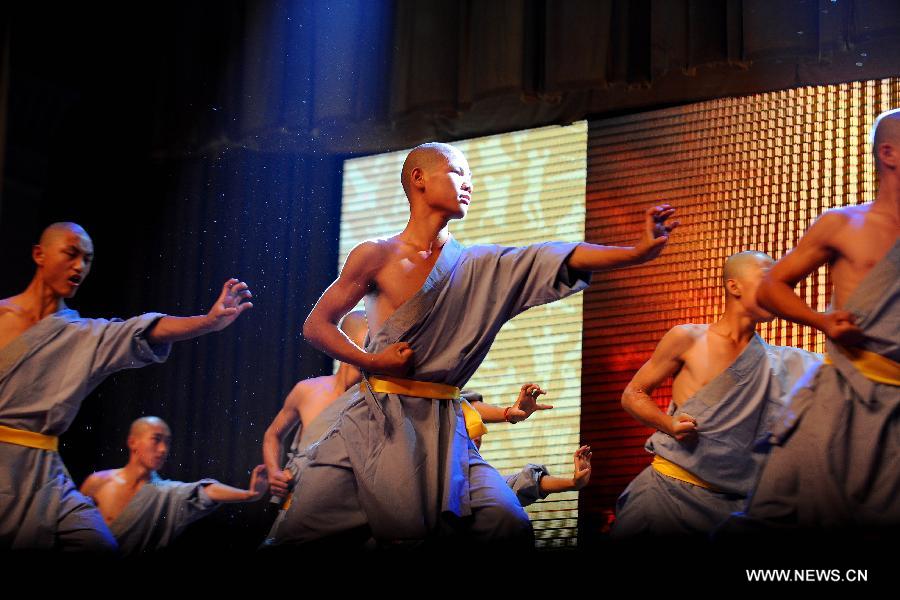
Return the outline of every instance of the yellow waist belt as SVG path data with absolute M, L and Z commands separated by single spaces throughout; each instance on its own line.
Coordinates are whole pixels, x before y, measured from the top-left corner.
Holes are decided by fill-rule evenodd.
M 651 464 L 656 471 L 665 476 L 672 478 L 713 491 L 719 491 L 715 487 L 696 476 L 680 466 L 656 454 Z
M 896 386 L 900 386 L 900 363 L 894 361 L 877 353 L 857 348 L 838 346 L 840 352 L 847 356 L 855 368 L 868 379 L 879 383 Z M 827 354 L 824 360 L 824 364 L 834 364 Z
M 58 452 L 59 438 L 56 436 L 51 436 L 33 432 L 22 430 L 0 425 L 0 442 L 4 442 L 21 446 Z
M 457 387 L 438 383 L 417 381 L 403 378 L 384 376 L 369 376 L 368 381 L 371 388 L 374 392 L 400 394 L 407 396 L 434 399 L 452 400 L 460 398 L 460 391 Z M 466 402 L 461 402 L 461 406 L 465 419 L 467 431 L 470 437 L 475 438 L 488 432 L 478 411 Z

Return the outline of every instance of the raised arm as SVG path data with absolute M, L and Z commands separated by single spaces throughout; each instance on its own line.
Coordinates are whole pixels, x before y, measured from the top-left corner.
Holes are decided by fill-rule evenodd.
M 674 215 L 675 209 L 668 204 L 663 204 L 646 210 L 642 238 L 632 247 L 605 246 L 587 243 L 580 244 L 568 257 L 567 264 L 570 268 L 585 271 L 605 271 L 640 264 L 656 258 L 662 251 L 668 241 L 669 233 L 679 225 L 678 220 L 666 225 L 666 220 Z
M 180 317 L 166 316 L 159 319 L 146 335 L 146 339 L 152 344 L 165 344 L 194 338 L 209 333 L 223 329 L 231 324 L 243 312 L 253 306 L 249 301 L 252 295 L 246 283 L 233 278 L 225 282 L 220 295 L 209 312 L 205 315 L 189 317 Z
M 412 357 L 412 351 L 407 343 L 392 344 L 379 353 L 370 354 L 352 342 L 338 327 L 339 322 L 368 292 L 374 284 L 374 280 L 383 260 L 383 251 L 376 242 L 364 242 L 352 250 L 337 280 L 327 288 L 308 316 L 303 327 L 303 335 L 310 344 L 335 359 L 355 366 L 367 372 L 401 375 L 407 371 Z
M 860 340 L 862 333 L 853 323 L 853 315 L 847 311 L 838 310 L 823 314 L 813 310 L 794 292 L 794 288 L 801 280 L 824 264 L 833 260 L 835 252 L 831 242 L 845 223 L 845 216 L 835 212 L 827 212 L 820 217 L 807 231 L 793 250 L 777 261 L 764 278 L 757 291 L 757 302 L 776 315 L 797 323 L 811 326 L 823 332 L 830 338 L 842 343 L 852 345 Z
M 642 424 L 668 434 L 681 441 L 696 433 L 696 423 L 687 415 L 670 416 L 663 412 L 651 397 L 652 392 L 683 366 L 682 357 L 692 343 L 692 337 L 686 329 L 680 326 L 672 329 L 662 338 L 650 358 L 637 372 L 627 386 L 622 396 L 622 407 Z
M 290 471 L 282 468 L 283 442 L 285 435 L 295 426 L 300 423 L 299 401 L 302 396 L 302 383 L 295 386 L 286 398 L 283 406 L 265 432 L 263 442 L 263 459 L 268 474 L 269 490 L 273 496 L 283 497 L 287 495 L 290 488 L 292 476 Z
M 207 496 L 212 500 L 219 503 L 235 503 L 256 501 L 261 498 L 268 486 L 265 467 L 264 465 L 257 465 L 251 473 L 250 482 L 247 489 L 241 489 L 232 487 L 218 482 L 207 485 L 204 490 Z

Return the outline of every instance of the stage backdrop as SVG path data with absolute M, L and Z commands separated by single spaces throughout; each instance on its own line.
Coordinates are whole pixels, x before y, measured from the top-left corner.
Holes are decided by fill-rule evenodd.
M 724 309 L 719 272 L 726 256 L 749 248 L 764 251 L 777 259 L 792 247 L 817 216 L 828 208 L 872 201 L 875 191 L 874 170 L 868 134 L 878 112 L 900 105 L 900 78 L 819 86 L 707 102 L 589 123 L 586 241 L 622 245 L 633 240 L 642 208 L 662 200 L 676 205 L 682 224 L 659 261 L 599 277 L 585 294 L 582 435 L 594 448 L 594 478 L 579 500 L 584 538 L 596 540 L 609 521 L 617 496 L 651 458 L 641 447 L 651 431 L 635 423 L 620 406 L 621 392 L 667 330 L 678 323 L 714 321 Z M 823 351 L 823 335 L 777 319 L 759 329 L 767 342 Z M 825 267 L 799 285 L 800 294 L 819 311 L 829 303 Z M 665 386 L 654 395 L 661 408 L 668 408 L 671 387 Z
M 484 244 L 523 245 L 542 240 L 581 241 L 584 233 L 587 123 L 583 121 L 567 127 L 550 127 L 454 142 L 466 155 L 473 173 L 474 199 L 466 219 L 451 222 L 451 232 L 465 245 Z M 554 475 L 570 476 L 572 471 L 572 455 L 580 443 L 582 294 L 578 294 L 563 301 L 529 310 L 505 325 L 485 362 L 466 387 L 481 393 L 488 404 L 511 405 L 522 383 L 535 382 L 548 390 L 547 402 L 554 405 L 553 410 L 537 413 L 519 425 L 490 424 L 481 453 L 504 475 L 519 470 L 528 462 L 544 463 Z M 407 151 L 351 159 L 345 162 L 339 262 L 341 266 L 352 247 L 366 239 L 389 236 L 402 230 L 408 219 L 408 206 L 398 178 Z M 553 495 L 529 508 L 540 547 L 575 545 L 577 538 L 577 492 Z

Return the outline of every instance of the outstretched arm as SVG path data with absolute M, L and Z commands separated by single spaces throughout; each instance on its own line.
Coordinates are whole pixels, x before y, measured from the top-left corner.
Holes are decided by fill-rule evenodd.
M 367 353 L 351 341 L 338 327 L 339 322 L 365 295 L 373 284 L 382 260 L 382 253 L 376 242 L 364 242 L 351 251 L 338 279 L 324 292 L 304 323 L 303 334 L 306 340 L 315 347 L 335 359 L 355 366 L 367 372 L 403 375 L 412 361 L 412 351 L 407 343 L 392 344 L 379 353 Z
M 223 329 L 231 324 L 243 312 L 253 306 L 249 301 L 252 296 L 247 284 L 233 278 L 225 282 L 220 295 L 211 309 L 206 315 L 190 317 L 179 317 L 167 316 L 160 318 L 146 335 L 146 339 L 152 344 L 165 344 L 194 338 L 205 334 Z
M 495 423 L 504 422 L 517 423 L 527 418 L 537 411 L 552 409 L 552 405 L 541 404 L 537 403 L 536 398 L 547 393 L 536 384 L 528 383 L 521 386 L 518 398 L 511 407 L 505 408 L 487 404 L 482 401 L 470 401 L 471 405 L 478 411 L 485 423 Z
M 666 220 L 674 215 L 675 209 L 668 204 L 664 204 L 648 209 L 645 213 L 644 230 L 641 239 L 632 247 L 605 246 L 587 243 L 580 244 L 570 255 L 566 264 L 571 268 L 584 271 L 603 271 L 640 264 L 656 258 L 662 251 L 668 241 L 669 233 L 679 225 L 678 220 L 666 225 Z
M 585 445 L 579 448 L 574 454 L 574 468 L 572 477 L 568 478 L 556 477 L 548 475 L 543 476 L 540 481 L 540 489 L 542 494 L 546 495 L 552 493 L 581 490 L 589 482 L 592 468 L 591 463 L 592 454 L 590 446 Z
M 854 316 L 847 311 L 838 310 L 823 314 L 813 310 L 793 291 L 798 282 L 827 262 L 834 258 L 834 250 L 831 243 L 844 223 L 845 216 L 832 212 L 822 215 L 807 231 L 794 249 L 779 260 L 769 271 L 758 288 L 757 297 L 759 304 L 776 315 L 794 322 L 814 327 L 840 343 L 851 345 L 860 341 L 863 333 L 853 324 Z
M 264 465 L 257 465 L 252 471 L 248 489 L 240 489 L 219 483 L 215 483 L 205 486 L 204 491 L 211 500 L 221 503 L 235 503 L 256 501 L 261 498 L 268 486 L 265 467 Z
M 681 327 L 675 327 L 666 333 L 655 349 L 650 359 L 641 367 L 627 386 L 622 396 L 622 407 L 642 424 L 668 434 L 681 441 L 696 434 L 696 422 L 686 415 L 670 416 L 661 410 L 651 396 L 652 392 L 668 378 L 676 373 L 683 365 L 682 355 L 691 345 L 692 339 L 689 333 Z

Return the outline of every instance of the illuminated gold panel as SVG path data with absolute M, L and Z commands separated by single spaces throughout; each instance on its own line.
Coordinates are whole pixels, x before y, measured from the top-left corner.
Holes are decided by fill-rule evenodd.
M 778 259 L 793 246 L 817 216 L 828 208 L 871 201 L 875 193 L 874 169 L 868 135 L 876 114 L 900 104 L 900 79 L 801 88 L 740 98 L 731 98 L 589 123 L 586 240 L 610 244 L 630 243 L 640 225 L 640 210 L 662 200 L 676 206 L 682 224 L 662 258 L 648 265 L 619 271 L 599 279 L 585 294 L 585 319 L 582 436 L 594 446 L 595 477 L 581 498 L 581 517 L 590 532 L 600 531 L 609 519 L 616 497 L 650 459 L 641 447 L 650 431 L 636 424 L 620 407 L 621 391 L 666 331 L 678 323 L 715 321 L 723 310 L 720 274 L 724 259 L 733 253 L 749 249 L 763 250 Z M 771 343 L 823 351 L 823 336 L 812 329 L 777 320 L 759 327 L 761 335 Z M 800 283 L 798 292 L 819 311 L 829 303 L 826 269 Z M 669 405 L 669 386 L 654 395 L 661 407 Z
M 550 127 L 454 142 L 466 155 L 473 173 L 474 195 L 467 219 L 451 222 L 451 232 L 465 245 L 488 243 L 523 245 L 544 240 L 581 241 L 584 234 L 587 124 L 582 122 L 566 127 Z M 563 301 L 527 311 L 505 325 L 485 361 L 466 388 L 481 392 L 488 403 L 507 406 L 515 401 L 521 383 L 537 382 L 549 391 L 548 402 L 556 407 L 515 425 L 491 424 L 481 452 L 503 475 L 519 470 L 527 462 L 544 463 L 554 475 L 569 476 L 572 471 L 572 454 L 579 444 L 581 365 L 582 295 L 578 294 Z M 345 161 L 340 251 L 340 265 L 354 246 L 365 239 L 394 235 L 405 226 L 409 210 L 398 179 L 406 151 L 349 160 Z M 528 508 L 540 547 L 574 545 L 577 538 L 577 492 L 555 495 Z

